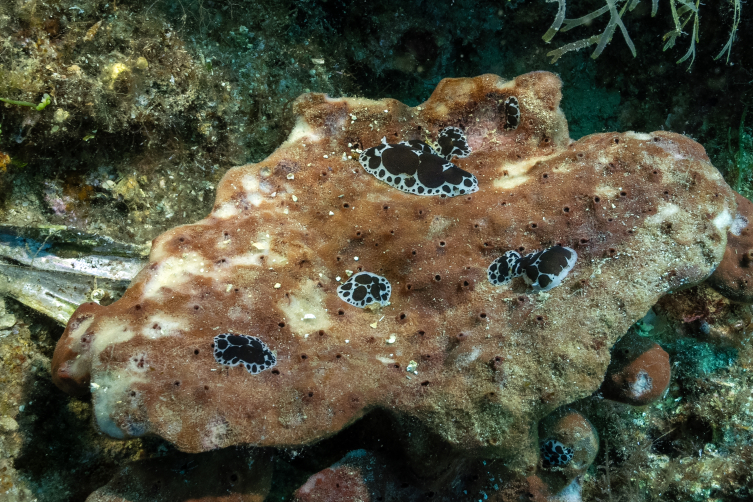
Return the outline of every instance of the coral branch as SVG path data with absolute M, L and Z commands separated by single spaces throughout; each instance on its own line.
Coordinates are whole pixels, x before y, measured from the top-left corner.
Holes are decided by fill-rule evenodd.
M 546 54 L 552 58 L 551 63 L 555 62 L 565 54 L 571 51 L 577 51 L 583 48 L 588 47 L 595 44 L 599 42 L 600 37 L 598 34 L 587 39 L 583 39 L 563 46 Z
M 546 0 L 549 2 L 553 2 L 555 1 L 559 3 L 558 11 L 554 21 L 552 25 L 542 38 L 545 42 L 549 43 L 559 30 L 562 24 L 565 19 L 565 13 L 566 7 L 565 0 Z

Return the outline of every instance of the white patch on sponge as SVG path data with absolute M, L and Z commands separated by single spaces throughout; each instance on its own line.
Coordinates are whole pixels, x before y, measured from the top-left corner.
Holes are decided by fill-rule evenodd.
M 113 345 L 125 342 L 131 339 L 135 334 L 128 326 L 124 326 L 123 322 L 117 318 L 99 318 L 91 344 L 92 358 L 92 364 L 98 360 L 98 355 L 103 351 L 109 348 Z
M 465 353 L 458 356 L 456 360 L 456 366 L 459 368 L 464 368 L 477 359 L 481 354 L 481 348 L 475 345 L 470 352 Z
M 530 179 L 528 173 L 535 164 L 541 161 L 545 161 L 556 155 L 535 157 L 518 162 L 500 164 L 496 169 L 497 173 L 501 176 L 494 179 L 493 184 L 494 188 L 506 190 L 514 188 L 524 183 Z
M 249 252 L 228 259 L 229 264 L 234 267 L 241 266 L 252 266 L 261 267 L 268 266 L 273 263 L 275 267 L 287 263 L 287 259 L 282 255 L 271 251 L 272 243 L 272 238 L 267 233 L 259 233 L 254 240 L 250 243 Z M 265 256 L 264 262 L 260 257 Z
M 241 181 L 243 187 L 246 192 L 246 200 L 252 205 L 256 207 L 260 206 L 264 199 L 259 191 L 260 189 L 260 184 L 258 178 L 255 174 L 250 174 L 243 177 Z
M 630 392 L 632 396 L 636 399 L 640 399 L 644 394 L 651 392 L 653 387 L 653 383 L 652 379 L 646 371 L 642 370 L 637 373 L 635 382 L 631 383 L 629 387 Z
M 158 313 L 150 316 L 141 330 L 141 334 L 148 339 L 155 339 L 167 336 L 181 336 L 183 331 L 191 329 L 191 323 L 184 318 L 174 317 L 162 313 Z
M 714 218 L 713 223 L 716 228 L 722 232 L 726 232 L 731 227 L 733 223 L 733 219 L 731 214 L 725 209 L 725 210 Z
M 285 314 L 286 321 L 293 332 L 300 334 L 310 333 L 314 331 L 328 329 L 330 326 L 329 315 L 325 307 L 325 296 L 322 288 L 317 287 L 318 282 L 313 280 L 308 279 L 303 282 L 298 291 L 289 293 L 289 298 L 284 296 L 278 304 L 278 308 Z M 314 318 L 306 317 L 306 314 L 312 314 Z
M 304 117 L 299 117 L 293 129 L 290 133 L 286 141 L 286 144 L 291 144 L 299 141 L 316 142 L 320 140 L 321 138 L 311 126 L 309 123 L 307 123 Z
M 653 136 L 651 134 L 634 132 L 635 131 L 629 131 L 625 133 L 625 136 L 635 139 L 644 141 L 648 141 L 652 140 Z
M 147 432 L 146 426 L 136 421 L 131 422 L 128 420 L 134 416 L 128 413 L 128 405 L 122 404 L 132 402 L 128 397 L 134 384 L 146 380 L 137 374 L 104 372 L 98 375 L 97 386 L 92 385 L 92 395 L 95 418 L 99 429 L 106 434 L 117 439 L 123 439 L 127 437 L 141 437 Z M 130 426 L 125 431 L 113 418 L 115 413 Z
M 729 232 L 736 236 L 740 236 L 742 230 L 746 228 L 749 223 L 748 219 L 738 213 L 733 221 L 729 229 Z
M 205 264 L 203 257 L 195 252 L 185 253 L 182 257 L 172 256 L 166 257 L 158 266 L 155 272 L 145 285 L 143 291 L 144 298 L 153 298 L 159 295 L 160 289 L 164 287 L 176 289 L 190 280 L 193 275 L 198 271 L 203 275 L 209 275 L 209 273 L 204 274 L 204 270 L 209 270 L 209 265 Z
M 218 218 L 223 219 L 228 219 L 241 213 L 236 204 L 231 202 L 228 202 L 221 205 L 217 210 L 213 211 L 212 215 Z
M 656 214 L 646 218 L 646 223 L 652 225 L 660 225 L 665 222 L 678 218 L 681 211 L 681 209 L 678 205 L 671 203 L 661 203 L 658 208 Z

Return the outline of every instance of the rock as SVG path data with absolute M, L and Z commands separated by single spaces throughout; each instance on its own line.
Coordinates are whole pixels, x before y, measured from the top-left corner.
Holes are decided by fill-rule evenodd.
M 737 213 L 729 232 L 727 247 L 722 261 L 708 280 L 709 284 L 720 293 L 731 300 L 748 304 L 753 303 L 753 230 L 750 225 L 753 220 L 753 203 L 741 195 L 736 193 Z
M 0 431 L 7 432 L 14 432 L 18 430 L 19 426 L 16 420 L 9 416 L 0 416 Z
M 428 500 L 439 502 L 474 502 L 481 500 L 508 502 L 519 500 L 528 500 L 534 502 L 546 502 L 549 491 L 537 476 L 522 477 L 510 472 L 499 462 L 476 460 L 471 461 L 455 459 L 455 463 L 439 476 L 430 478 L 417 477 L 411 473 L 410 467 L 397 460 L 366 450 L 356 450 L 349 453 L 334 465 L 311 476 L 294 494 L 295 502 L 330 502 L 381 501 L 422 502 Z
M 3 297 L 0 297 L 0 329 L 8 329 L 13 327 L 16 323 L 16 319 L 14 315 L 6 312 L 5 307 L 5 301 Z
M 653 310 L 659 316 L 666 318 L 665 322 L 675 327 L 675 338 L 692 337 L 712 343 L 717 346 L 742 349 L 749 344 L 750 335 L 753 331 L 753 305 L 733 301 L 723 296 L 707 282 L 697 286 L 679 291 L 661 298 Z
M 259 452 L 233 448 L 194 455 L 177 454 L 135 462 L 126 466 L 106 485 L 98 489 L 87 498 L 87 502 L 226 502 L 263 502 L 269 492 L 271 481 L 271 468 L 270 455 Z
M 635 406 L 641 406 L 649 404 L 661 398 L 670 383 L 671 371 L 669 356 L 657 343 L 630 330 L 612 349 L 612 358 L 600 390 L 605 398 Z
M 305 94 L 294 104 L 299 117 L 289 139 L 264 161 L 230 170 L 219 184 L 213 213 L 199 223 L 177 227 L 154 240 L 149 262 L 120 300 L 108 306 L 84 303 L 72 317 L 53 355 L 53 381 L 70 394 L 91 392 L 98 428 L 116 438 L 156 434 L 191 453 L 239 444 L 277 447 L 307 444 L 338 432 L 371 409 L 382 408 L 395 414 L 410 434 L 413 423 L 468 457 L 499 458 L 518 473 L 528 475 L 539 464 L 535 429 L 539 418 L 598 389 L 609 362 L 609 349 L 664 293 L 705 281 L 720 261 L 736 208 L 735 196 L 709 161 L 701 145 L 683 136 L 662 132 L 596 134 L 571 143 L 560 107 L 560 80 L 548 72 L 529 73 L 508 82 L 492 75 L 442 81 L 426 103 L 411 109 L 395 100 L 331 99 L 319 94 Z M 359 165 L 360 154 L 383 143 L 409 145 L 385 157 L 392 172 L 402 172 L 393 160 L 407 154 L 429 159 L 426 164 L 409 162 L 428 187 L 443 164 L 430 156 L 447 150 L 435 142 L 448 127 L 461 127 L 471 154 L 449 161 L 478 180 L 478 192 L 448 197 L 403 192 Z M 539 291 L 522 276 L 497 286 L 488 281 L 488 266 L 511 249 L 525 256 L 538 282 L 546 267 L 531 253 L 559 246 L 575 251 L 551 272 L 558 282 L 550 291 Z M 364 271 L 387 279 L 392 293 L 382 306 L 378 300 L 361 308 L 338 297 L 338 289 L 350 276 Z M 383 300 L 378 279 L 357 287 Z

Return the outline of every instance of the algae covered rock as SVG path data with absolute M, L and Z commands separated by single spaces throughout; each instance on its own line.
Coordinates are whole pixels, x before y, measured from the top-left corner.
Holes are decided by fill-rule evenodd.
M 269 453 L 232 448 L 192 455 L 178 453 L 162 457 L 138 461 L 125 465 L 110 482 L 96 490 L 87 498 L 86 502 L 159 502 L 163 501 L 240 502 L 263 502 L 269 493 L 271 478 L 271 466 Z
M 107 306 L 85 303 L 73 316 L 56 349 L 53 365 L 54 382 L 69 393 L 92 393 L 98 427 L 115 438 L 157 434 L 191 453 L 239 444 L 278 446 L 306 444 L 333 434 L 375 408 L 383 408 L 432 433 L 466 455 L 502 459 L 519 472 L 533 472 L 540 459 L 536 422 L 558 407 L 589 395 L 600 387 L 613 344 L 667 292 L 704 281 L 721 261 L 736 208 L 735 197 L 697 142 L 669 132 L 596 134 L 572 143 L 560 108 L 560 79 L 538 71 L 507 81 L 493 75 L 442 81 L 427 102 L 413 108 L 394 100 L 332 99 L 320 94 L 305 94 L 296 101 L 297 124 L 287 141 L 264 161 L 231 169 L 220 183 L 213 212 L 204 220 L 167 231 L 154 241 L 149 262 L 119 301 Z M 558 247 L 570 249 L 567 272 L 557 268 L 558 285 L 544 293 L 521 277 L 496 285 L 488 280 L 488 266 L 510 250 L 531 257 L 525 264 L 546 269 L 536 252 Z M 436 156 L 447 128 L 457 128 L 470 152 L 467 156 L 448 155 L 445 161 L 476 178 L 477 192 L 425 195 L 398 190 L 394 185 L 409 186 L 412 176 L 438 180 Z M 405 143 L 404 154 L 421 157 L 410 172 L 386 160 L 400 182 L 366 171 L 358 160 L 373 147 Z M 368 289 L 378 301 L 363 306 L 345 301 L 337 292 L 353 275 L 366 272 L 389 282 L 388 302 L 377 290 Z M 364 289 L 384 285 L 372 277 Z

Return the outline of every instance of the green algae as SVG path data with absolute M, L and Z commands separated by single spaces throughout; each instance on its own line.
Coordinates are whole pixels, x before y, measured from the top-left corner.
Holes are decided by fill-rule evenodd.
M 45 93 L 40 103 L 36 104 L 30 102 L 24 101 L 18 101 L 5 98 L 0 98 L 0 102 L 4 102 L 10 104 L 18 106 L 27 106 L 32 108 L 37 111 L 41 111 L 48 106 L 51 102 L 50 95 Z

